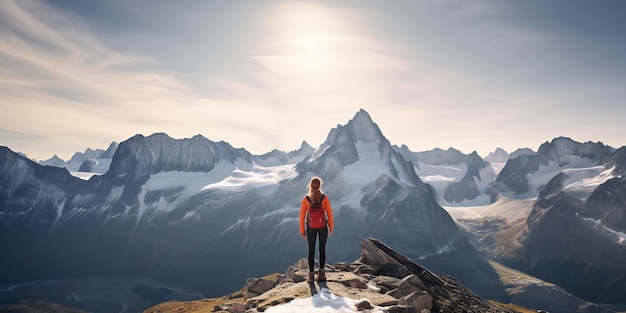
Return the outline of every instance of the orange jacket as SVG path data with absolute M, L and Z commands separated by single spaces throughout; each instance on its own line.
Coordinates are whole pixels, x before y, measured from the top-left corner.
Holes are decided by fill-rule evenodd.
M 327 217 L 328 225 L 330 231 L 333 231 L 334 227 L 333 216 L 331 205 L 328 196 L 324 195 L 324 198 L 322 202 L 322 208 L 325 212 Z M 300 232 L 303 236 L 305 233 L 305 221 L 308 211 L 310 208 L 310 204 L 306 197 L 303 197 L 301 206 L 300 215 Z

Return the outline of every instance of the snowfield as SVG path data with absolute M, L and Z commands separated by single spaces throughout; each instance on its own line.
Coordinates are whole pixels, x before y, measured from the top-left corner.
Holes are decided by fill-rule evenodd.
M 291 178 L 296 176 L 295 168 L 295 164 L 268 167 L 264 167 L 257 165 L 253 165 L 251 169 L 247 171 L 239 168 L 234 169 L 231 174 L 220 181 L 204 186 L 202 190 L 212 189 L 241 190 L 250 187 L 260 187 L 265 186 L 278 185 L 280 181 Z
M 311 297 L 302 299 L 297 299 L 285 304 L 280 305 L 268 308 L 265 312 L 270 313 L 291 313 L 295 312 L 302 313 L 339 313 L 360 312 L 356 306 L 356 304 L 364 300 L 353 300 L 335 295 L 326 288 L 321 288 L 319 292 Z M 373 309 L 368 311 L 374 313 L 382 313 L 387 311 L 375 306 Z
M 521 219 L 525 219 L 530 215 L 535 198 L 529 199 L 518 199 L 502 197 L 492 204 L 482 206 L 464 207 L 459 207 L 443 206 L 443 207 L 459 225 L 459 220 L 478 220 L 486 218 L 493 219 L 501 219 L 510 224 Z
M 481 179 L 473 178 L 480 193 L 475 199 L 451 203 L 447 201 L 442 197 L 450 184 L 458 182 L 464 177 L 468 169 L 466 164 L 448 165 L 431 165 L 419 162 L 419 168 L 416 167 L 416 172 L 422 181 L 431 185 L 437 192 L 437 201 L 444 206 L 457 206 L 461 207 L 482 206 L 486 205 L 490 203 L 490 196 L 484 193 L 488 188 L 490 183 L 494 181 L 498 173 L 503 165 L 498 163 L 497 166 L 486 167 L 480 170 L 479 174 Z
M 614 176 L 610 175 L 613 169 L 607 169 L 602 166 L 598 166 L 595 161 L 590 159 L 576 156 L 569 156 L 569 163 L 560 167 L 557 161 L 551 161 L 547 166 L 540 166 L 536 172 L 527 175 L 530 188 L 528 194 L 524 195 L 525 198 L 537 196 L 538 191 L 548 182 L 562 171 L 570 177 L 564 182 L 566 190 L 575 191 L 583 191 L 590 193 L 599 185 L 603 183 Z

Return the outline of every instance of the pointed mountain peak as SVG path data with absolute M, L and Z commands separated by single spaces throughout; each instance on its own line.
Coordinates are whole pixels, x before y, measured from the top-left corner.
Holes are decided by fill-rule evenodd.
M 290 158 L 297 157 L 298 162 L 300 161 L 306 156 L 316 150 L 305 141 L 304 140 L 301 144 L 299 149 L 289 152 L 288 154 Z
M 49 159 L 52 160 L 59 160 L 64 161 L 56 154 L 55 154 Z
M 50 159 L 38 162 L 39 164 L 44 165 L 55 166 L 60 167 L 66 162 L 60 158 L 57 154 L 54 154 Z
M 355 115 L 353 119 L 366 119 L 373 123 L 371 117 L 368 112 L 363 109 L 360 109 Z
M 478 154 L 477 151 L 474 150 L 473 152 L 468 155 L 469 158 L 474 159 L 479 159 L 483 160 L 482 159 Z
M 479 176 L 479 173 L 480 169 L 487 167 L 487 163 L 480 157 L 476 151 L 471 152 L 466 158 L 466 163 L 468 167 L 468 173 L 474 176 Z
M 308 150 L 306 151 L 314 150 L 314 148 L 306 141 L 302 141 L 301 145 L 299 149 L 300 150 Z
M 351 130 L 356 140 L 369 143 L 372 142 L 378 142 L 384 139 L 383 135 L 377 124 L 372 120 L 370 116 L 365 110 L 361 109 L 348 123 L 346 126 Z
M 503 149 L 499 147 L 497 148 L 496 148 L 494 152 L 490 152 L 486 158 L 484 159 L 487 161 L 491 163 L 504 163 L 508 160 L 509 156 L 508 152 L 507 152 Z
M 494 152 L 494 153 L 498 154 L 497 153 L 505 154 L 505 153 L 509 154 L 506 152 L 507 151 L 499 147 L 497 147 Z
M 119 145 L 117 142 L 113 141 L 105 151 L 105 152 L 102 153 L 99 158 L 106 159 L 111 159 L 115 153 L 115 152 L 119 146 Z
M 335 180 L 344 181 L 346 177 L 353 180 L 360 188 L 365 186 L 383 175 L 391 177 L 396 181 L 407 185 L 416 186 L 423 184 L 415 172 L 414 165 L 403 157 L 400 153 L 393 149 L 389 141 L 384 136 L 378 126 L 372 120 L 366 111 L 360 110 L 345 126 L 339 125 L 330 132 L 325 142 L 317 149 L 296 166 L 296 171 L 301 174 L 300 179 L 311 173 L 325 175 L 325 180 L 331 182 Z M 363 173 L 367 173 L 364 178 Z

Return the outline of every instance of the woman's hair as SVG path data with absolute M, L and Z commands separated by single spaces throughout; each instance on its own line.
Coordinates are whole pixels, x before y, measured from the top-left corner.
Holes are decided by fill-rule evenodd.
M 321 201 L 321 197 L 322 193 L 321 186 L 323 182 L 321 178 L 320 178 L 316 176 L 311 179 L 311 180 L 308 185 L 307 188 L 309 192 L 308 194 L 311 199 L 311 203 L 320 203 Z

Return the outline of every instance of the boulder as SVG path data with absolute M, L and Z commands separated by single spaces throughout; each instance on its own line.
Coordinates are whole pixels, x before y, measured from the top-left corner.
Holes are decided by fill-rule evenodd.
M 405 256 L 395 251 L 388 246 L 376 239 L 372 238 L 369 238 L 362 241 L 362 252 L 358 261 L 365 264 L 381 266 L 384 269 L 388 269 L 394 277 L 402 278 L 410 274 L 416 274 L 422 281 L 434 286 L 445 286 L 446 283 L 436 275 L 425 268 L 417 264 L 413 261 Z M 399 276 L 403 273 L 407 275 Z M 402 269 L 403 267 L 407 270 Z
M 422 290 L 427 290 L 427 288 L 423 281 L 416 275 L 414 273 L 403 278 L 403 281 L 405 281 L 421 289 Z
M 247 280 L 246 289 L 247 289 L 246 298 L 250 298 L 264 293 L 272 289 L 278 285 L 279 281 L 278 279 L 272 280 L 265 279 L 261 278 L 251 278 Z
M 430 310 L 433 306 L 433 298 L 428 292 L 424 291 L 417 291 L 408 295 L 400 300 L 398 304 L 409 306 L 415 308 L 420 312 L 424 309 Z

